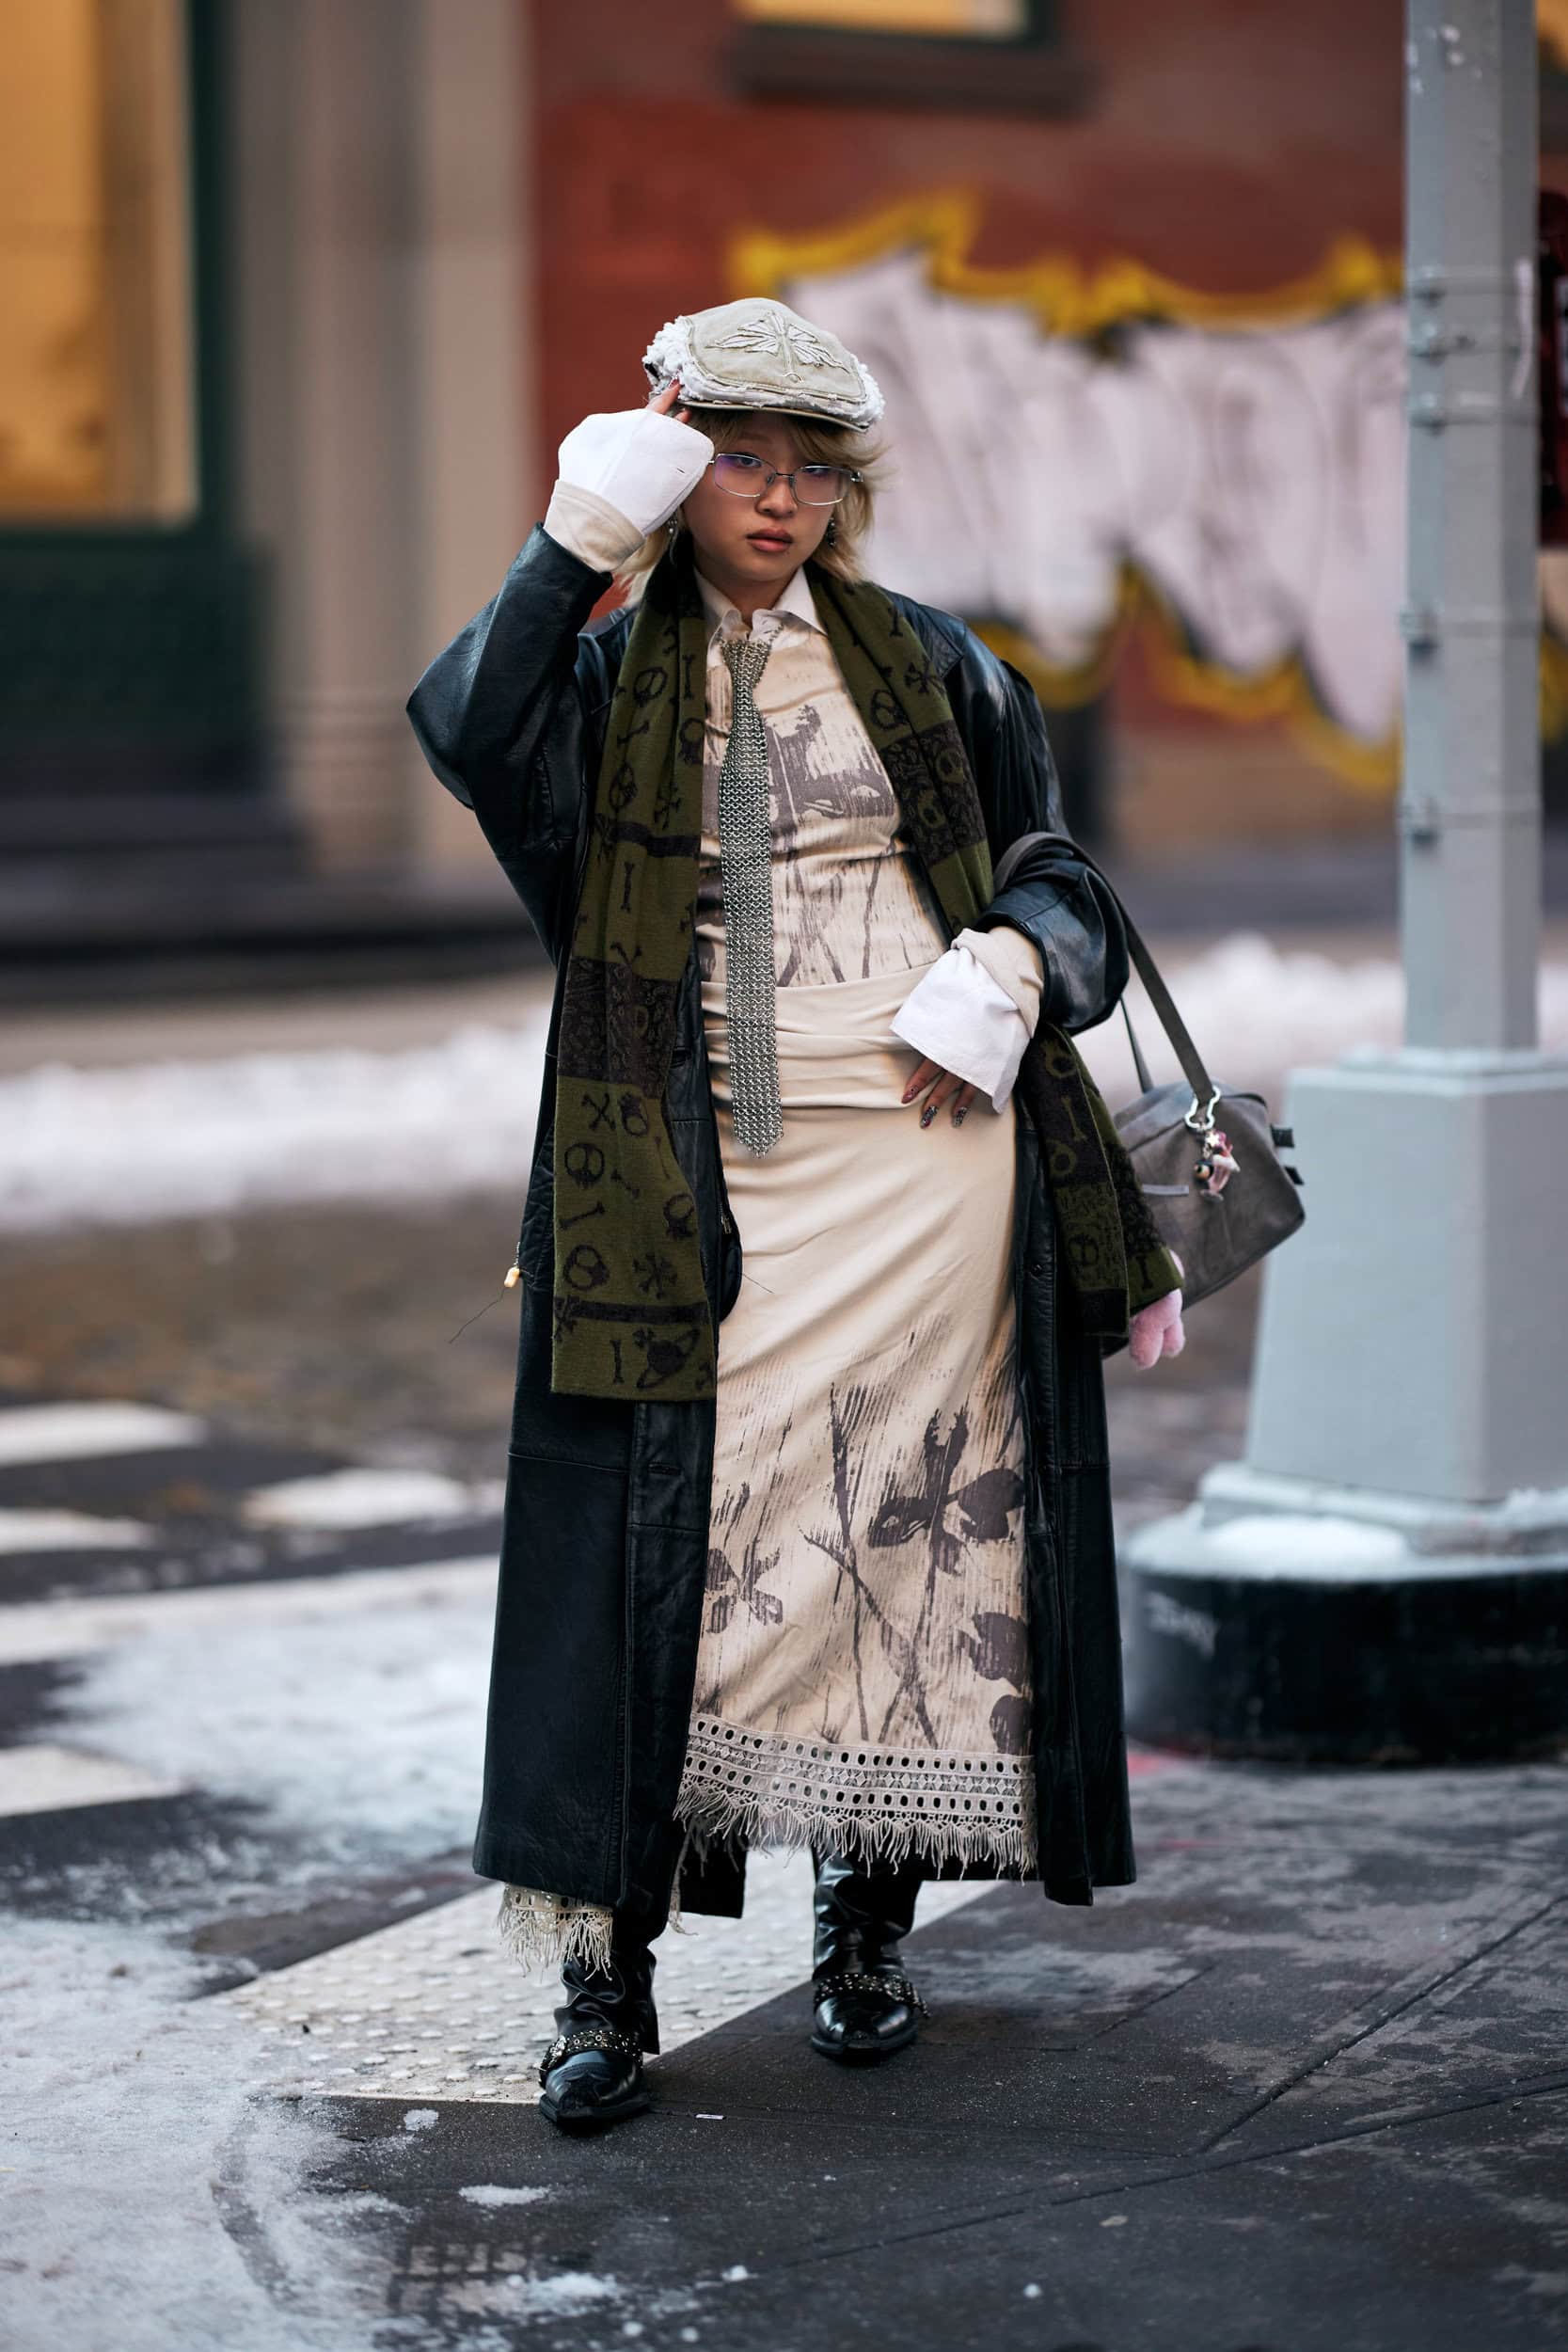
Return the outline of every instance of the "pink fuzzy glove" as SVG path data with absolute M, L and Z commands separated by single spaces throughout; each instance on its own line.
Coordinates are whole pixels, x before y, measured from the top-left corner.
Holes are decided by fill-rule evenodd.
M 1164 1356 L 1177 1357 L 1182 1350 L 1185 1338 L 1181 1313 L 1182 1298 L 1179 1288 L 1149 1303 L 1132 1316 L 1128 1347 L 1132 1364 L 1141 1370 L 1152 1367 Z M 1180 1260 L 1173 1250 L 1171 1254 L 1179 1272 L 1185 1272 Z

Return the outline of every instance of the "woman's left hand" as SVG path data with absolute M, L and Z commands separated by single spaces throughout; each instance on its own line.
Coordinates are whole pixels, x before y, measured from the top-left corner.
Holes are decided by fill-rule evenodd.
M 952 1103 L 951 1122 L 956 1125 L 961 1122 L 979 1089 L 929 1058 L 923 1058 L 910 1078 L 901 1099 L 908 1105 L 929 1086 L 931 1091 L 919 1115 L 922 1127 L 930 1125 L 944 1104 Z
M 1179 1288 L 1149 1303 L 1131 1317 L 1129 1349 L 1132 1362 L 1139 1369 L 1148 1369 L 1164 1356 L 1179 1356 L 1184 1345 L 1185 1337 L 1182 1317 L 1182 1292 Z M 1183 1263 L 1173 1249 L 1170 1253 L 1180 1274 L 1184 1274 Z

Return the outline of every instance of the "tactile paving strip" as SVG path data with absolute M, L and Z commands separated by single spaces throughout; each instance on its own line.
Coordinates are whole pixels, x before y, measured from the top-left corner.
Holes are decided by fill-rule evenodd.
M 277 2090 L 424 2101 L 480 2100 L 531 2103 L 539 2096 L 535 2067 L 554 2030 L 558 1982 L 527 1975 L 500 1948 L 496 1925 L 499 1887 L 470 1895 L 224 1994 L 215 2002 L 264 2036 L 268 2058 L 257 2086 Z M 696 1915 L 657 1940 L 656 1987 L 662 2049 L 670 2051 L 809 1979 L 813 1872 L 809 1855 L 755 1853 L 748 1860 L 745 1916 L 737 1921 Z M 990 1882 L 932 1882 L 922 1888 L 915 1924 L 927 1925 L 989 1891 Z

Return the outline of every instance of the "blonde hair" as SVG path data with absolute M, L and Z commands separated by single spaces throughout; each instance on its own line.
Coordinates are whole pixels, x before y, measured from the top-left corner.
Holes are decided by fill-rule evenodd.
M 863 578 L 861 558 L 872 520 L 875 495 L 884 481 L 885 447 L 867 435 L 821 419 L 782 416 L 797 438 L 800 464 L 824 464 L 848 467 L 862 475 L 832 511 L 836 528 L 832 544 L 821 543 L 812 558 L 825 572 L 848 582 Z M 639 598 L 652 570 L 686 524 L 683 506 L 667 525 L 649 534 L 614 575 L 629 601 Z M 768 410 L 706 408 L 690 410 L 689 421 L 721 451 L 742 446 L 750 424 Z

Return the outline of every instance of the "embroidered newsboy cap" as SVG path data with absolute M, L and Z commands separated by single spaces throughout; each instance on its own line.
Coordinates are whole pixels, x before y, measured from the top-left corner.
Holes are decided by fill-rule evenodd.
M 689 406 L 766 409 L 832 421 L 864 431 L 883 415 L 883 396 L 869 370 L 831 332 L 817 327 L 782 302 L 767 298 L 745 298 L 676 318 L 660 328 L 644 356 L 643 366 L 657 393 L 679 377 L 682 404 Z

